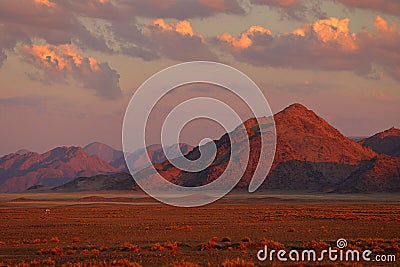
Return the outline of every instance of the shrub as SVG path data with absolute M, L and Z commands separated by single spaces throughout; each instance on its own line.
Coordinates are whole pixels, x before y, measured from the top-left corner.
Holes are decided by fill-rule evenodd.
M 52 237 L 50 240 L 50 242 L 55 243 L 59 243 L 60 241 L 58 237 Z
M 64 253 L 67 255 L 74 255 L 76 252 L 76 250 L 68 250 Z
M 218 238 L 216 237 L 214 237 L 208 241 L 206 241 L 208 242 L 201 245 L 201 249 L 202 251 L 207 250 L 217 249 L 221 248 L 218 244 L 218 242 L 217 244 Z
M 251 241 L 252 240 L 248 237 L 245 237 L 240 241 L 250 243 Z
M 164 248 L 171 250 L 171 254 L 175 254 L 179 246 L 179 243 L 177 242 L 173 242 L 169 241 L 164 244 Z
M 225 260 L 222 264 L 223 267 L 254 267 L 254 264 L 251 262 L 246 262 L 244 259 L 240 259 L 238 258 L 234 260 Z
M 62 255 L 63 253 L 63 248 L 61 247 L 53 247 L 55 248 L 47 249 L 46 252 L 47 254 L 58 255 Z
M 180 230 L 192 231 L 192 227 L 188 225 L 180 227 Z
M 231 242 L 231 238 L 227 237 L 225 237 L 221 239 L 221 242 Z
M 238 250 L 245 251 L 248 249 L 246 243 L 240 243 L 240 244 L 237 248 Z
M 90 251 L 87 249 L 84 250 L 80 253 L 83 255 L 90 255 Z
M 282 250 L 280 249 L 284 250 L 285 249 L 285 245 L 282 244 L 282 243 L 275 241 L 263 238 L 260 243 L 259 247 L 262 248 L 264 248 L 265 244 L 269 249 Z
M 305 248 L 309 249 L 313 249 L 317 251 L 324 250 L 322 249 L 327 249 L 329 246 L 330 245 L 323 241 L 318 241 L 312 240 L 312 241 L 305 243 L 302 244 L 302 247 Z
M 125 242 L 121 248 L 122 251 L 131 251 L 137 253 L 138 253 L 142 250 L 141 249 L 138 245 L 129 243 L 130 242 Z
M 187 262 L 183 260 L 179 262 L 175 262 L 168 266 L 171 267 L 199 267 L 199 265 L 191 262 Z
M 151 249 L 151 251 L 163 251 L 166 249 L 159 243 L 158 243 L 154 244 L 154 245 Z

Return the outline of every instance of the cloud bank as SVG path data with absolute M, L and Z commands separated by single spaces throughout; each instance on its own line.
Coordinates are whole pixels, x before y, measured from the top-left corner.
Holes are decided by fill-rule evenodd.
M 85 57 L 79 54 L 72 45 L 60 45 L 56 46 L 47 44 L 48 45 L 39 45 L 23 46 L 21 50 L 26 60 L 38 68 L 42 69 L 46 74 L 49 79 L 59 79 L 63 80 L 67 77 L 71 77 L 81 83 L 83 87 L 94 90 L 98 96 L 108 99 L 115 99 L 121 95 L 121 91 L 119 85 L 119 74 L 106 63 L 100 63 L 92 57 Z
M 306 24 L 290 33 L 273 35 L 270 30 L 255 25 L 243 32 L 240 36 L 234 37 L 227 33 L 221 35 L 216 39 L 222 47 L 229 50 L 238 60 L 243 61 L 259 66 L 264 66 L 290 68 L 301 68 L 317 70 L 352 71 L 360 75 L 370 75 L 375 64 L 381 66 L 386 73 L 396 80 L 400 80 L 400 34 L 396 24 L 389 25 L 382 17 L 377 16 L 373 24 L 375 29 L 371 31 L 364 30 L 355 33 L 351 33 L 348 26 L 351 19 L 346 18 L 342 19 L 333 18 L 318 20 L 313 23 Z
M 368 78 L 380 79 L 382 73 L 399 80 L 400 74 L 399 66 L 400 44 L 399 31 L 396 24 L 391 25 L 379 15 L 373 24 L 373 30 L 350 31 L 348 26 L 351 22 L 349 18 L 328 18 L 318 9 L 320 1 L 290 0 L 251 0 L 251 6 L 264 5 L 280 12 L 290 19 L 305 21 L 313 17 L 314 22 L 308 22 L 289 33 L 274 34 L 265 26 L 253 25 L 236 37 L 227 32 L 217 37 L 203 35 L 193 28 L 189 19 L 213 16 L 219 13 L 241 15 L 246 13 L 239 1 L 221 0 L 174 0 L 168 1 L 112 0 L 17 0 L 15 1 L 0 1 L 0 67 L 7 58 L 7 54 L 15 51 L 15 47 L 23 46 L 21 50 L 25 58 L 35 66 L 61 80 L 62 75 L 67 75 L 81 83 L 84 87 L 93 89 L 99 96 L 106 98 L 116 98 L 120 93 L 118 72 L 105 63 L 99 63 L 96 59 L 83 56 L 88 49 L 112 55 L 119 54 L 140 58 L 147 61 L 165 58 L 179 61 L 200 60 L 220 60 L 215 53 L 217 49 L 230 53 L 238 60 L 259 66 L 290 68 L 302 68 L 318 70 L 350 71 Z M 394 14 L 399 14 L 400 2 L 393 0 L 360 1 L 346 0 L 332 0 L 332 3 L 340 3 L 350 8 L 359 8 Z M 139 23 L 137 17 L 151 18 L 151 23 L 144 25 Z M 96 26 L 103 27 L 95 34 Z M 376 66 L 383 71 L 376 74 Z M 88 25 L 87 19 L 97 26 Z

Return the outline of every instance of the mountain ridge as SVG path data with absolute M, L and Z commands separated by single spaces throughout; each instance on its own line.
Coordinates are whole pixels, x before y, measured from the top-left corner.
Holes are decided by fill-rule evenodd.
M 376 189 L 381 192 L 395 190 L 400 191 L 400 161 L 392 157 L 379 155 L 371 149 L 363 146 L 346 137 L 316 114 L 302 105 L 295 103 L 274 115 L 277 137 L 275 157 L 270 171 L 260 190 L 273 189 L 318 192 L 367 192 Z M 228 137 L 225 135 L 216 141 L 217 149 L 217 156 L 209 167 L 197 173 L 190 173 L 179 170 L 168 162 L 155 165 L 158 172 L 167 180 L 182 186 L 201 186 L 209 183 L 218 178 L 228 165 L 231 145 Z M 261 146 L 260 129 L 256 119 L 252 118 L 244 123 L 249 136 L 251 151 L 248 165 L 244 158 L 236 159 L 233 163 L 236 169 L 230 174 L 237 175 L 244 169 L 244 174 L 236 188 L 247 188 L 259 160 L 259 150 Z M 140 179 L 148 177 L 151 183 L 152 172 L 147 169 L 137 174 Z M 198 152 L 197 146 L 186 157 L 195 159 Z M 234 149 L 241 149 L 241 143 L 233 143 Z M 260 118 L 261 124 L 265 123 L 270 118 Z M 353 184 L 353 188 L 347 187 Z
M 362 142 L 357 143 L 341 133 L 313 111 L 296 102 L 274 115 L 277 137 L 275 156 L 270 172 L 259 190 L 278 190 L 345 193 L 392 192 L 400 191 L 400 158 L 377 152 Z M 115 160 L 112 156 L 116 150 L 104 144 L 95 142 L 86 146 L 92 149 L 89 156 L 83 147 L 59 147 L 42 154 L 30 152 L 20 154 L 12 153 L 0 158 L 0 191 L 20 190 L 39 185 L 44 181 L 52 181 L 51 177 L 67 176 L 71 168 L 68 164 L 74 158 L 73 162 L 86 160 L 87 165 L 79 164 L 69 179 L 60 178 L 55 186 L 59 188 L 67 184 L 65 191 L 74 191 L 89 190 L 91 185 L 97 190 L 118 190 L 122 188 L 112 180 L 123 181 L 127 191 L 137 187 L 128 180 L 129 174 L 117 174 L 126 170 L 125 160 L 123 156 Z M 234 139 L 232 144 L 227 133 L 215 141 L 217 148 L 217 156 L 213 163 L 203 171 L 192 174 L 177 169 L 166 160 L 160 145 L 154 145 L 135 151 L 134 164 L 139 169 L 143 167 L 141 158 L 148 154 L 156 169 L 168 180 L 179 185 L 190 186 L 204 185 L 217 179 L 227 166 L 232 146 L 236 149 L 242 149 L 241 144 L 244 136 L 233 133 Z M 250 155 L 249 164 L 242 158 L 236 159 L 232 175 L 238 174 L 240 169 L 245 171 L 236 188 L 247 189 L 257 163 L 259 159 L 261 145 L 260 131 L 269 131 L 272 118 L 259 118 L 261 124 L 257 125 L 257 119 L 251 118 L 244 122 L 250 144 Z M 186 144 L 178 144 L 186 158 L 195 159 L 199 157 L 199 147 L 194 148 Z M 43 166 L 38 171 L 28 175 L 25 182 L 19 178 L 30 171 L 38 160 Z M 389 129 L 382 134 L 378 133 L 369 138 L 380 136 L 382 140 L 397 134 L 397 130 Z M 149 167 L 138 171 L 139 176 L 151 175 Z M 8 169 L 16 169 L 18 176 L 10 179 Z M 105 169 L 94 168 L 89 162 L 101 163 Z M 97 153 L 111 161 L 106 163 Z M 46 166 L 52 169 L 44 172 Z
M 58 186 L 77 178 L 85 176 L 87 177 L 104 174 L 112 174 L 127 171 L 127 169 L 122 151 L 116 150 L 109 146 L 98 142 L 92 142 L 84 147 L 70 146 L 60 146 L 43 153 L 32 152 L 23 150 L 8 154 L 0 158 L 0 192 L 16 192 L 26 190 L 31 187 L 40 186 L 49 187 Z M 144 160 L 148 153 L 152 162 L 161 162 L 166 159 L 161 145 L 155 145 L 151 145 L 147 149 L 140 149 L 133 153 L 138 158 L 130 158 L 137 166 L 138 170 L 145 167 L 140 161 L 148 162 Z M 193 148 L 186 144 L 180 144 L 179 148 L 185 153 Z M 174 155 L 178 152 L 176 151 L 169 151 Z M 166 148 L 172 150 L 175 148 L 171 146 Z
M 396 157 L 400 157 L 400 129 L 394 128 L 396 127 L 391 127 L 391 128 L 381 132 L 377 133 L 370 137 L 365 138 L 359 142 L 362 146 L 371 148 L 374 151 L 379 154 L 384 154 Z
M 88 176 L 101 173 L 106 173 L 119 172 L 114 168 L 96 156 L 89 156 L 82 148 L 73 146 L 70 147 L 62 146 L 53 149 L 41 154 L 34 152 L 29 152 L 21 155 L 12 153 L 0 158 L 0 192 L 10 192 L 21 191 L 32 186 L 44 183 L 48 185 L 56 185 L 83 175 Z

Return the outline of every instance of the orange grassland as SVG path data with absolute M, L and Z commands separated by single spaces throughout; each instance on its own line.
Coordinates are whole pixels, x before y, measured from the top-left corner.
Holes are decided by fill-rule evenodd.
M 0 266 L 281 266 L 281 262 L 259 262 L 256 255 L 258 250 L 266 245 L 271 249 L 295 249 L 300 250 L 310 248 L 321 250 L 330 246 L 335 247 L 337 238 L 345 238 L 348 242 L 348 248 L 361 250 L 369 249 L 378 254 L 396 254 L 397 263 L 387 263 L 377 266 L 398 266 L 400 253 L 400 202 L 386 199 L 381 201 L 364 199 L 348 200 L 329 200 L 289 198 L 283 199 L 266 197 L 249 199 L 229 197 L 203 207 L 193 208 L 180 208 L 168 206 L 145 198 L 118 197 L 105 195 L 98 197 L 75 195 L 46 195 L 38 198 L 22 195 L 0 197 Z M 364 266 L 366 262 L 355 263 L 345 262 L 340 264 L 327 261 L 317 264 L 321 266 Z M 306 266 L 313 263 L 285 263 L 292 266 Z M 376 262 L 368 265 L 375 266 Z

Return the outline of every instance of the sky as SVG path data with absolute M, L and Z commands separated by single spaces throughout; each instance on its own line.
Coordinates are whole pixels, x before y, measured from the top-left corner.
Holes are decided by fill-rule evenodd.
M 400 128 L 400 2 L 396 0 L 321 0 L 317 1 L 295 0 L 174 0 L 165 1 L 147 0 L 18 0 L 12 1 L 0 0 L 0 156 L 24 148 L 41 153 L 57 146 L 84 145 L 94 141 L 99 141 L 120 149 L 122 124 L 125 110 L 134 92 L 145 80 L 158 71 L 178 63 L 196 60 L 210 60 L 230 65 L 245 73 L 259 86 L 275 113 L 293 103 L 298 102 L 313 110 L 347 136 L 368 136 L 394 126 Z M 164 99 L 155 115 L 157 121 L 177 103 L 177 99 L 185 100 L 191 97 L 211 95 L 230 100 L 223 88 L 200 85 L 177 89 L 169 99 Z M 183 128 L 182 141 L 196 145 L 203 137 L 217 138 L 224 131 L 214 123 L 203 121 Z M 239 113 L 246 112 L 238 105 Z M 157 142 L 155 137 L 148 142 Z

